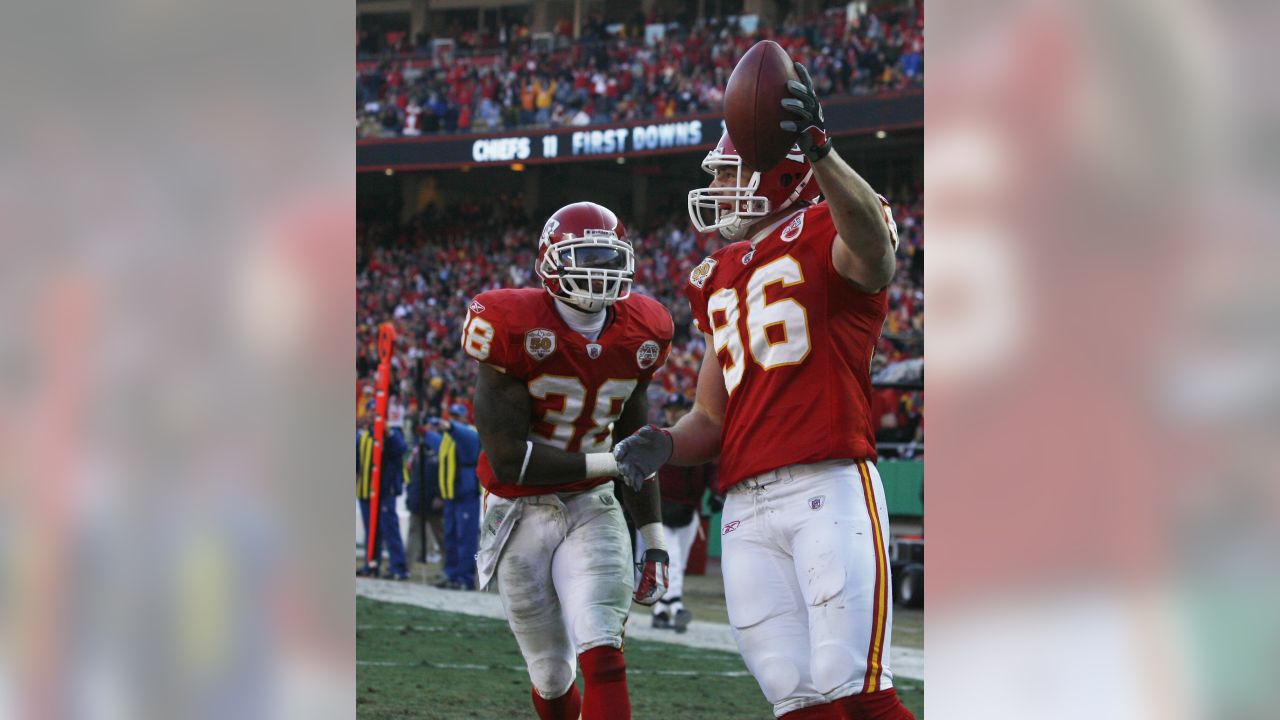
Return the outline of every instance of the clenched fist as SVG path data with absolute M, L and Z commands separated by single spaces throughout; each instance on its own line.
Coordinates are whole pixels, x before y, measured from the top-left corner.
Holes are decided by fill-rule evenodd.
M 780 126 L 784 131 L 798 133 L 797 142 L 801 150 L 811 162 L 816 162 L 827 155 L 831 148 L 825 126 L 825 118 L 811 77 L 804 65 L 797 62 L 793 64 L 800 80 L 789 80 L 786 85 L 793 97 L 781 100 L 782 107 L 797 119 L 781 121 Z

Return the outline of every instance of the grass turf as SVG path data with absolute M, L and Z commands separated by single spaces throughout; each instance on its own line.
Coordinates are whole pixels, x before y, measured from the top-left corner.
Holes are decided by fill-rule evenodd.
M 476 719 L 536 718 L 529 698 L 530 684 L 516 643 L 504 621 L 359 598 L 357 602 L 357 716 L 363 720 Z M 639 720 L 654 718 L 773 718 L 771 708 L 736 654 L 664 643 L 629 640 L 625 648 L 633 716 Z M 896 684 L 905 704 L 922 720 L 923 684 L 903 678 Z M 645 620 L 633 615 L 633 622 Z

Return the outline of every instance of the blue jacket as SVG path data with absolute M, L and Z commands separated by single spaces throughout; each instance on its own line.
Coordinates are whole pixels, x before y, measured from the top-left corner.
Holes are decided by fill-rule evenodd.
M 403 459 L 408 449 L 401 430 L 393 427 L 385 433 L 381 462 L 380 489 L 380 498 L 398 496 L 403 490 Z M 359 430 L 356 439 L 357 461 L 357 499 L 369 499 L 371 489 L 373 448 L 373 434 L 367 430 Z
M 480 491 L 476 469 L 481 449 L 478 432 L 473 426 L 457 421 L 452 421 L 442 437 L 438 452 L 438 485 L 441 497 L 446 500 L 467 499 L 478 496 Z
M 380 492 L 385 496 L 398 496 L 403 492 L 404 474 L 403 462 L 408 453 L 408 447 L 401 429 L 397 427 L 386 430 L 382 456 L 381 485 Z
M 424 514 L 429 513 L 432 499 L 438 496 L 438 459 L 437 454 L 442 438 L 440 433 L 433 431 L 427 431 L 417 440 L 417 452 L 409 472 L 409 482 L 406 501 L 408 509 L 413 513 Z

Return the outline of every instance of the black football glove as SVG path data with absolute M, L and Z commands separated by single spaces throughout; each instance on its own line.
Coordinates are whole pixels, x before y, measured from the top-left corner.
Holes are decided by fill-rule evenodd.
M 635 491 L 640 491 L 646 480 L 656 474 L 671 456 L 673 447 L 671 437 L 667 431 L 654 425 L 647 425 L 614 446 L 612 452 L 624 481 Z
M 796 116 L 799 120 L 785 120 L 780 122 L 780 127 L 785 131 L 799 134 L 796 141 L 802 152 L 813 163 L 823 158 L 830 152 L 831 146 L 825 128 L 825 118 L 816 94 L 811 76 L 803 64 L 795 62 L 794 67 L 801 80 L 788 80 L 787 85 L 789 91 L 795 97 L 782 99 L 781 104 L 785 110 Z
M 639 575 L 634 595 L 634 599 L 637 603 L 648 606 L 654 605 L 664 596 L 668 587 L 668 577 L 669 555 L 665 550 L 649 548 L 645 551 L 642 562 L 636 564 Z

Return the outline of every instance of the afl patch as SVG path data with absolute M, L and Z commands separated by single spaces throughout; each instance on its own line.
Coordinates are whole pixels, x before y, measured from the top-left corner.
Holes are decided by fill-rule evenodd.
M 556 345 L 556 336 L 550 329 L 536 328 L 525 333 L 524 347 L 527 353 L 537 361 L 543 360 L 555 351 Z
M 785 242 L 791 242 L 797 239 L 800 235 L 803 229 L 805 213 L 802 211 L 796 215 L 788 225 L 783 230 L 780 235 L 780 239 Z
M 641 369 L 647 369 L 655 364 L 659 356 L 660 351 L 658 343 L 652 340 L 648 340 L 641 344 L 637 351 L 636 356 L 638 364 Z
M 689 277 L 690 284 L 699 289 L 703 288 L 713 270 L 716 265 L 716 261 L 708 257 L 692 270 Z
M 472 313 L 479 314 L 484 312 L 485 306 L 477 301 L 478 300 L 474 300 L 469 304 L 469 309 Z

